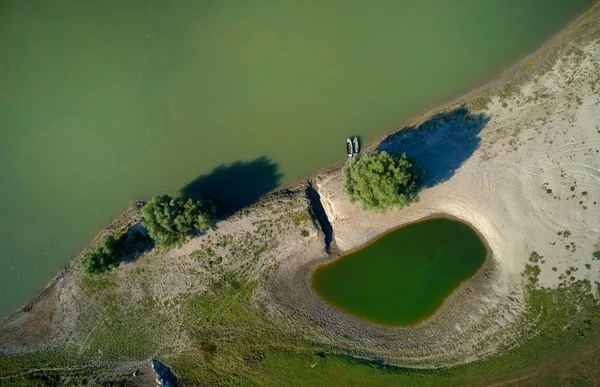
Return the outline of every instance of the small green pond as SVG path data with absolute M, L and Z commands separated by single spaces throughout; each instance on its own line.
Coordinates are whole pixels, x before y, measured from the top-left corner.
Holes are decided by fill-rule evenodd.
M 329 303 L 350 314 L 371 322 L 384 325 L 405 326 L 415 324 L 432 315 L 448 296 L 465 280 L 473 276 L 483 264 L 487 255 L 487 247 L 475 231 L 465 223 L 445 218 L 435 218 L 407 225 L 385 235 L 366 247 L 326 265 L 321 266 L 313 273 L 312 281 L 315 291 Z

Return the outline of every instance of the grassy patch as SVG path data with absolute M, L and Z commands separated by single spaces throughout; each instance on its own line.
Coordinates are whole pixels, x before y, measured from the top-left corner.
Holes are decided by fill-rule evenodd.
M 541 270 L 538 265 L 532 265 L 526 264 L 525 271 L 521 274 L 534 284 L 538 282 L 538 278 L 541 271 Z
M 254 300 L 256 283 L 246 281 L 243 275 L 224 272 L 209 284 L 207 291 L 201 294 L 185 295 L 166 304 L 146 297 L 133 306 L 116 305 L 110 286 L 110 275 L 105 282 L 87 284 L 90 289 L 102 288 L 106 292 L 97 308 L 97 315 L 87 316 L 87 322 L 99 322 L 90 334 L 83 352 L 63 348 L 59 351 L 0 357 L 0 385 L 81 385 L 84 379 L 97 375 L 102 365 L 141 360 L 157 357 L 166 362 L 185 385 L 306 386 L 368 386 L 412 386 L 431 385 L 439 386 L 494 382 L 525 368 L 545 367 L 546 362 L 569 358 L 586 348 L 599 348 L 592 343 L 600 340 L 600 314 L 590 281 L 564 281 L 558 289 L 545 289 L 536 285 L 539 269 L 537 265 L 529 265 L 523 274 L 527 280 L 526 292 L 527 308 L 516 327 L 521 337 L 520 345 L 488 360 L 443 370 L 419 370 L 391 366 L 375 358 L 370 361 L 360 360 L 344 355 L 351 352 L 342 347 L 327 347 L 308 342 L 286 322 L 265 314 L 263 306 Z M 554 367 L 537 374 L 541 379 L 531 383 L 542 385 L 558 381 L 585 380 L 587 373 L 596 372 L 595 355 L 600 363 L 600 350 L 586 354 L 585 362 L 576 360 L 577 374 L 568 373 L 572 366 Z M 182 352 L 164 347 L 164 337 L 184 337 L 187 344 Z M 531 254 L 532 264 L 542 259 L 538 254 Z
M 102 275 L 96 276 L 81 276 L 81 286 L 89 296 L 98 293 L 107 291 L 116 287 L 116 282 L 117 278 L 116 273 L 112 272 L 110 273 L 106 273 Z
M 509 98 L 513 93 L 513 86 L 510 84 L 508 83 L 504 85 L 498 93 L 498 95 L 502 101 L 503 100 Z
M 533 263 L 537 263 L 544 256 L 540 256 L 537 252 L 533 251 L 530 255 L 529 260 L 529 262 Z
M 336 386 L 385 386 L 458 385 L 495 380 L 527 367 L 539 364 L 542 368 L 548 359 L 561 359 L 584 348 L 587 342 L 600 336 L 600 314 L 589 281 L 571 282 L 553 290 L 538 288 L 531 282 L 527 288 L 528 309 L 522 317 L 521 332 L 527 340 L 517 347 L 489 360 L 444 370 L 417 370 L 391 366 L 379 361 L 365 361 L 338 354 L 346 352 L 341 348 L 324 348 L 307 342 L 293 334 L 289 334 L 280 322 L 266 318 L 261 308 L 251 301 L 255 286 L 234 275 L 225 275 L 222 279 L 212 284 L 208 293 L 185 298 L 179 303 L 182 314 L 178 317 L 191 341 L 189 349 L 178 355 L 161 355 L 185 385 L 308 386 L 329 386 L 334 380 Z M 97 372 L 93 367 L 82 368 L 78 366 L 84 357 L 72 357 L 72 351 L 62 350 L 57 352 L 5 357 L 0 358 L 0 378 L 0 385 L 80 385 L 84 379 Z M 586 361 L 590 362 L 589 368 L 581 369 L 582 363 L 577 361 L 578 370 L 576 375 L 569 376 L 567 367 L 555 367 L 537 376 L 543 379 L 542 384 L 575 378 L 585 380 L 587 372 L 595 372 L 593 356 L 600 358 L 599 354 L 586 354 Z M 135 346 L 140 337 L 118 336 L 123 330 L 116 325 L 113 317 L 107 325 L 116 336 L 110 337 L 103 333 L 92 340 L 100 340 L 105 352 L 115 350 L 116 346 Z M 130 361 L 136 354 L 152 348 L 138 348 L 132 353 L 118 352 L 117 356 Z M 131 315 L 128 320 L 139 322 L 139 317 Z M 86 355 L 88 363 L 91 356 L 89 351 Z
M 311 220 L 311 218 L 307 210 L 302 212 L 296 212 L 291 214 L 290 217 L 292 221 L 295 226 L 298 226 L 304 222 L 307 222 Z
M 0 356 L 0 386 L 77 386 L 84 385 L 83 381 L 92 376 L 98 371 L 91 367 L 87 367 L 82 359 L 78 357 L 74 348 L 65 347 L 49 351 L 43 351 L 10 356 Z
M 252 285 L 236 282 L 221 284 L 215 287 L 216 293 L 199 297 L 190 302 L 187 319 L 197 321 L 190 332 L 195 341 L 194 351 L 170 360 L 174 370 L 190 384 L 285 386 L 328 386 L 334 381 L 336 386 L 382 386 L 459 385 L 498 378 L 517 371 L 554 358 L 563 358 L 565 354 L 575 353 L 594 337 L 600 337 L 600 316 L 590 283 L 586 281 L 566 282 L 557 289 L 543 289 L 535 285 L 539 272 L 531 265 L 529 271 L 523 274 L 528 278 L 527 295 L 528 310 L 523 315 L 518 327 L 524 340 L 521 345 L 489 360 L 444 370 L 417 370 L 391 366 L 379 361 L 365 361 L 338 354 L 346 352 L 343 348 L 323 348 L 306 342 L 293 335 L 283 334 L 284 330 L 276 323 L 265 321 L 264 317 L 256 308 L 250 307 Z M 564 376 L 543 373 L 544 383 L 557 380 Z M 594 368 L 586 372 L 595 372 Z
M 564 359 L 567 354 L 575 354 L 594 335 L 599 336 L 600 316 L 589 282 L 580 281 L 552 290 L 536 288 L 532 283 L 528 287 L 528 308 L 522 319 L 522 333 L 530 339 L 502 355 L 489 360 L 444 370 L 418 370 L 389 366 L 379 362 L 368 362 L 331 354 L 322 354 L 314 361 L 318 352 L 301 353 L 278 351 L 268 351 L 258 373 L 252 379 L 246 380 L 246 385 L 285 386 L 327 386 L 335 379 L 335 386 L 419 386 L 423 385 L 442 386 L 462 385 L 496 379 L 500 380 L 521 369 L 537 364 L 542 368 L 549 359 Z M 600 359 L 600 353 L 587 354 L 585 359 L 591 363 L 588 368 L 582 367 L 578 358 L 576 362 L 581 368 L 570 377 L 571 364 L 566 364 L 562 368 L 556 366 L 536 375 L 542 382 L 533 380 L 532 385 L 560 384 L 575 377 L 584 380 L 596 372 L 597 363 L 589 360 L 593 356 Z
M 100 354 L 102 361 L 114 362 L 125 361 L 135 361 L 147 359 L 158 354 L 169 354 L 172 349 L 170 345 L 165 345 L 166 337 L 176 338 L 179 318 L 178 305 L 174 302 L 166 303 L 153 299 L 149 294 L 148 287 L 151 280 L 151 275 L 146 275 L 141 271 L 130 273 L 130 280 L 141 287 L 137 290 L 143 295 L 137 300 L 133 300 L 131 291 L 116 287 L 116 275 L 112 273 L 93 278 L 82 278 L 82 286 L 89 297 L 81 301 L 93 305 L 78 316 L 75 333 L 79 337 L 85 339 L 80 350 L 82 357 L 91 357 Z
M 256 285 L 230 273 L 211 285 L 210 291 L 205 294 L 194 296 L 186 300 L 184 316 L 186 332 L 192 343 L 192 349 L 182 355 L 169 359 L 169 365 L 185 383 L 192 385 L 196 383 L 208 385 L 237 385 L 248 379 L 260 378 L 260 373 L 257 368 L 267 354 L 275 348 L 294 348 L 300 351 L 304 346 L 313 347 L 287 334 L 282 324 L 272 318 L 265 318 L 264 314 L 251 301 Z
M 486 96 L 478 98 L 471 102 L 471 110 L 476 111 L 480 111 L 487 110 L 488 108 L 489 103 L 491 103 L 491 99 L 489 96 Z

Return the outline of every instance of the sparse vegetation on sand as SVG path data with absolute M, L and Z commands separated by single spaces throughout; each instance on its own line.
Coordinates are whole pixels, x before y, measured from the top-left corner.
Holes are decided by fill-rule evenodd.
M 322 346 L 304 339 L 281 319 L 273 319 L 254 305 L 252 299 L 257 289 L 256 284 L 236 275 L 226 274 L 203 295 L 189 295 L 165 306 L 152 301 L 129 316 L 130 324 L 113 326 L 110 336 L 104 336 L 107 332 L 92 333 L 91 341 L 97 344 L 83 352 L 78 348 L 66 346 L 53 351 L 0 357 L 0 386 L 41 386 L 82 385 L 85 380 L 113 383 L 133 382 L 130 375 L 110 376 L 111 365 L 127 359 L 135 369 L 135 364 L 153 356 L 159 348 L 144 343 L 152 343 L 152 334 L 158 334 L 147 321 L 152 321 L 158 307 L 177 317 L 190 341 L 188 348 L 182 353 L 161 354 L 161 359 L 168 363 L 180 379 L 182 385 L 218 385 L 307 386 L 322 385 L 334 379 L 339 385 L 376 386 L 464 385 L 484 380 L 498 380 L 539 363 L 544 372 L 525 374 L 535 385 L 586 378 L 594 369 L 594 361 L 600 360 L 600 350 L 593 345 L 600 340 L 600 315 L 594 289 L 588 281 L 565 282 L 559 289 L 548 289 L 537 286 L 530 276 L 527 294 L 528 308 L 519 320 L 518 328 L 525 339 L 517 346 L 490 360 L 442 370 L 428 370 L 397 367 L 375 359 L 363 359 L 359 354 L 337 346 Z M 565 360 L 576 356 L 579 350 L 585 350 L 585 358 L 579 358 L 577 368 L 571 369 L 561 362 L 545 369 L 545 362 L 560 356 Z M 99 358 L 97 348 L 105 352 Z M 98 307 L 110 306 L 106 302 Z

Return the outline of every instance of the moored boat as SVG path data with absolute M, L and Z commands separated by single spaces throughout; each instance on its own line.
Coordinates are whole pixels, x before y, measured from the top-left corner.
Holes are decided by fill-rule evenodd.
M 350 138 L 347 138 L 346 142 L 347 150 L 348 157 L 351 158 L 353 155 L 353 147 L 352 142 Z
M 353 153 L 354 155 L 358 155 L 360 151 L 359 143 L 358 138 L 359 137 L 354 137 L 353 142 Z

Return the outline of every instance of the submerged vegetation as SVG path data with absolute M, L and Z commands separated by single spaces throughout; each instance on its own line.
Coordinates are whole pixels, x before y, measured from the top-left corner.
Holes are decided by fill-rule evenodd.
M 178 198 L 173 198 L 167 195 L 160 195 L 152 198 L 143 208 L 142 213 L 144 218 L 143 224 L 147 229 L 150 236 L 156 243 L 160 247 L 170 247 L 183 243 L 186 236 L 194 230 L 203 231 L 214 226 L 215 222 L 215 208 L 209 203 L 191 199 L 185 200 Z
M 342 171 L 343 187 L 348 194 L 352 202 L 359 202 L 365 210 L 371 210 L 379 212 L 384 212 L 393 207 L 402 207 L 406 206 L 416 199 L 419 186 L 419 175 L 417 169 L 404 153 L 399 156 L 392 155 L 384 151 L 364 154 L 350 159 Z

